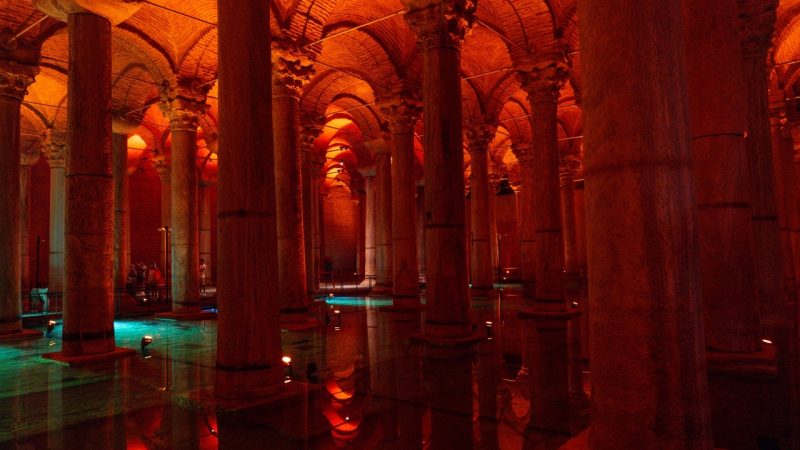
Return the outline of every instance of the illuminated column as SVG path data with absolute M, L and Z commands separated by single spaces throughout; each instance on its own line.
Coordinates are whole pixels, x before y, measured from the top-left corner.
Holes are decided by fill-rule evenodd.
M 31 167 L 39 161 L 40 157 L 40 152 L 33 153 L 20 153 L 20 236 L 21 256 L 20 260 L 21 266 L 21 291 L 28 291 L 32 286 L 32 282 L 30 275 L 30 257 L 29 253 L 30 233 L 30 218 L 31 206 L 30 202 L 31 194 Z
M 533 219 L 535 274 L 535 285 L 533 301 L 526 304 L 529 308 L 521 316 L 532 320 L 535 331 L 529 330 L 529 368 L 531 372 L 531 427 L 545 433 L 570 433 L 570 405 L 568 333 L 568 323 L 578 313 L 567 305 L 563 289 L 564 249 L 563 245 L 559 174 L 559 158 L 557 142 L 557 106 L 560 90 L 566 80 L 568 69 L 560 56 L 554 55 L 553 59 L 531 62 L 517 68 L 522 87 L 527 92 L 533 118 L 531 126 L 533 137 L 531 149 L 532 170 L 535 181 L 533 193 L 528 192 L 526 200 L 533 199 L 531 211 Z
M 161 211 L 161 225 L 167 227 L 171 227 L 171 169 L 169 160 L 163 156 L 151 161 L 151 164 L 158 174 L 161 184 L 160 194 L 161 200 L 160 207 Z M 165 264 L 166 259 L 168 256 L 167 249 L 163 243 L 160 247 L 160 256 L 159 265 Z M 168 276 L 168 267 L 162 267 L 165 277 Z
M 323 221 L 321 205 L 321 201 L 319 193 L 325 174 L 321 172 L 325 162 L 325 153 L 316 153 L 312 154 L 311 171 L 311 193 L 310 197 L 311 203 L 311 219 L 313 276 L 314 282 L 314 291 L 319 290 L 320 276 L 320 271 L 323 243 L 322 229 L 321 225 Z
M 391 151 L 382 138 L 364 143 L 372 149 L 376 173 L 374 181 L 375 197 L 375 230 L 376 252 L 376 284 L 372 292 L 379 293 L 391 293 L 393 269 L 392 226 L 392 204 Z
M 185 319 L 208 318 L 208 315 L 196 316 L 200 311 L 199 282 L 198 185 L 197 150 L 197 131 L 199 119 L 206 111 L 205 96 L 211 85 L 200 80 L 184 78 L 179 80 L 176 86 L 163 89 L 161 93 L 161 106 L 163 114 L 169 119 L 171 134 L 170 173 L 171 227 L 170 242 L 171 263 L 169 268 L 171 273 L 172 310 L 168 317 L 176 316 Z
M 426 298 L 427 304 L 425 334 L 430 340 L 445 339 L 462 339 L 471 334 L 465 220 L 462 116 L 461 101 L 460 49 L 465 34 L 473 22 L 476 5 L 468 0 L 403 0 L 409 10 L 403 17 L 417 36 L 417 43 L 423 55 L 422 82 L 424 113 L 424 140 L 426 273 L 427 281 Z
M 415 223 L 408 215 L 415 210 L 414 149 L 414 125 L 419 117 L 421 106 L 418 101 L 409 96 L 400 96 L 380 101 L 382 115 L 388 120 L 391 137 L 391 188 L 392 250 L 392 280 L 394 305 L 419 304 L 419 277 L 417 261 L 416 234 Z M 380 159 L 375 165 L 382 164 L 385 159 Z
M 575 202 L 574 197 L 574 180 L 580 166 L 580 162 L 575 155 L 562 155 L 560 167 L 560 177 L 561 203 L 564 250 L 564 271 L 571 282 L 577 278 L 578 272 L 576 237 Z
M 491 246 L 490 242 L 491 220 L 488 156 L 489 145 L 493 139 L 497 128 L 492 123 L 480 121 L 472 124 L 466 128 L 467 148 L 470 155 L 471 167 L 471 179 L 470 184 L 471 200 L 470 204 L 471 242 L 470 262 L 471 282 L 473 293 L 485 297 L 493 288 Z
M 310 301 L 306 287 L 306 262 L 304 245 L 303 206 L 299 143 L 298 135 L 299 123 L 299 99 L 303 88 L 314 74 L 312 63 L 299 47 L 287 40 L 272 40 L 272 89 L 273 135 L 275 149 L 276 203 L 278 241 L 278 271 L 282 321 L 289 323 L 307 322 L 308 318 L 308 309 Z
M 523 291 L 523 296 L 527 299 L 532 299 L 534 295 L 536 263 L 535 233 L 534 226 L 534 213 L 535 199 L 533 195 L 536 188 L 535 179 L 533 151 L 530 142 L 513 142 L 512 151 L 519 163 L 521 176 L 521 186 L 519 190 L 519 223 L 520 261 L 520 274 Z
M 114 194 L 112 163 L 111 72 L 111 29 L 113 25 L 123 21 L 136 12 L 141 5 L 122 1 L 92 2 L 91 7 L 97 10 L 86 11 L 84 4 L 67 0 L 56 0 L 49 2 L 37 2 L 37 6 L 55 18 L 68 22 L 69 58 L 67 131 L 69 151 L 66 180 L 66 268 L 62 342 L 62 352 L 45 356 L 70 362 L 92 358 L 105 358 L 128 355 L 133 351 L 116 349 L 114 336 L 113 259 Z
M 592 366 L 592 405 L 589 444 L 595 450 L 629 448 L 712 449 L 704 356 L 699 259 L 695 221 L 696 210 L 687 110 L 683 9 L 682 0 L 581 0 L 579 11 L 584 123 L 586 216 L 588 236 L 589 299 L 592 323 L 591 344 Z
M 206 278 L 206 284 L 209 284 L 212 277 L 213 270 L 211 246 L 211 189 L 213 189 L 211 182 L 204 180 L 198 181 L 198 219 L 199 257 L 204 260 L 207 267 L 205 272 Z
M 739 9 L 742 68 L 747 99 L 746 107 L 747 115 L 747 153 L 749 161 L 749 177 L 751 185 L 752 218 L 753 222 L 759 306 L 765 324 L 784 318 L 784 309 L 786 301 L 782 276 L 782 250 L 780 244 L 779 225 L 775 192 L 775 176 L 772 165 L 772 151 L 770 142 L 767 55 L 770 46 L 776 18 L 776 1 L 757 2 L 750 0 L 738 0 Z
M 315 252 L 314 237 L 314 224 L 318 222 L 317 218 L 318 200 L 318 176 L 321 166 L 318 161 L 321 157 L 324 163 L 324 155 L 319 156 L 314 154 L 314 142 L 321 133 L 320 128 L 313 119 L 304 118 L 301 122 L 301 132 L 299 138 L 303 174 L 301 178 L 302 184 L 303 216 L 303 224 L 305 247 L 306 281 L 306 291 L 310 298 L 318 288 L 318 256 Z
M 127 258 L 128 253 L 127 246 L 128 240 L 126 239 L 128 231 L 127 226 L 128 195 L 127 148 L 127 134 L 112 133 L 112 167 L 114 183 L 114 243 L 113 247 L 114 259 L 113 271 L 115 288 L 120 289 L 125 288 L 129 264 Z
M 38 72 L 38 54 L 30 61 L 19 61 L 13 57 L 26 55 L 12 55 L 12 61 L 6 60 L 5 50 L 0 50 L 4 59 L 0 59 L 0 187 L 0 212 L 0 263 L 4 267 L 0 272 L 0 337 L 17 337 L 36 334 L 22 330 L 21 316 L 20 227 L 20 131 L 20 106 L 29 86 Z
M 65 276 L 65 230 L 66 166 L 69 151 L 67 140 L 67 133 L 50 129 L 46 134 L 41 149 L 42 153 L 47 160 L 50 167 L 50 178 L 49 251 L 48 288 L 49 292 L 63 292 Z
M 491 257 L 491 267 L 493 283 L 499 280 L 499 247 L 497 226 L 496 205 L 496 194 L 500 180 L 500 174 L 497 165 L 490 156 L 489 167 L 489 196 L 490 218 L 489 227 L 490 225 L 489 237 Z
M 278 288 L 277 231 L 271 92 L 270 11 L 266 3 L 247 0 L 218 0 L 219 61 L 219 144 L 218 263 L 217 280 L 219 313 L 218 322 L 216 376 L 216 395 L 220 401 L 235 403 L 263 399 L 280 391 L 283 386 Z
M 376 256 L 375 237 L 375 190 L 374 186 L 375 180 L 375 172 L 374 167 L 360 171 L 365 181 L 365 201 L 366 205 L 365 218 L 365 262 L 364 273 L 365 277 L 371 276 L 375 275 Z

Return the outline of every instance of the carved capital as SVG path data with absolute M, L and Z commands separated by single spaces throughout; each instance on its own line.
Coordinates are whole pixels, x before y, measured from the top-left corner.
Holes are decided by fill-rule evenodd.
M 314 142 L 322 132 L 322 123 L 308 118 L 301 118 L 299 128 L 298 138 L 301 152 L 308 153 L 313 153 Z
M 272 86 L 273 96 L 299 98 L 303 90 L 315 73 L 312 57 L 295 43 L 286 39 L 275 39 L 271 42 L 272 50 Z
M 548 102 L 557 102 L 559 97 L 561 88 L 563 87 L 568 77 L 569 69 L 565 62 L 557 60 L 550 60 L 532 64 L 527 67 L 517 69 L 517 73 L 522 87 L 528 94 L 528 98 L 531 103 Z
M 771 45 L 772 37 L 775 30 L 775 24 L 777 17 L 777 2 L 773 0 L 738 0 L 740 25 L 740 35 L 742 52 L 742 56 L 746 58 L 757 58 L 766 59 L 767 53 Z
M 580 171 L 582 167 L 582 163 L 577 155 L 570 154 L 560 156 L 559 173 L 560 177 L 565 180 L 571 180 L 575 178 Z
M 469 153 L 482 152 L 487 152 L 490 144 L 495 136 L 497 128 L 496 124 L 489 121 L 479 119 L 474 121 L 468 122 L 465 128 L 465 134 L 467 146 Z
M 531 144 L 526 142 L 522 142 L 520 143 L 514 143 L 511 148 L 513 153 L 522 167 L 533 167 L 534 162 L 534 158 L 533 149 Z
M 413 131 L 414 125 L 421 115 L 422 109 L 422 104 L 418 99 L 408 96 L 398 96 L 389 98 L 379 99 L 378 102 L 382 115 L 388 122 L 390 132 L 395 133 L 407 133 Z
M 47 159 L 48 163 L 51 168 L 65 168 L 67 163 L 69 151 L 66 132 L 52 129 L 48 129 L 43 134 L 43 138 L 41 144 L 41 154 Z
M 151 160 L 151 164 L 158 174 L 160 180 L 164 183 L 170 182 L 171 169 L 170 166 L 169 161 L 164 155 L 160 155 L 155 157 Z
M 416 35 L 418 44 L 422 51 L 438 48 L 460 48 L 466 34 L 474 24 L 477 5 L 476 0 L 403 0 L 403 4 L 410 10 L 403 16 L 409 26 Z
M 21 103 L 27 93 L 27 89 L 34 81 L 35 76 L 39 73 L 39 68 L 34 66 L 29 66 L 6 60 L 0 60 L 0 96 L 8 98 Z
M 161 102 L 160 107 L 165 117 L 169 119 L 171 131 L 197 131 L 199 119 L 207 111 L 206 96 L 212 85 L 199 79 L 189 78 L 180 79 L 176 86 L 167 84 L 163 85 L 160 91 Z

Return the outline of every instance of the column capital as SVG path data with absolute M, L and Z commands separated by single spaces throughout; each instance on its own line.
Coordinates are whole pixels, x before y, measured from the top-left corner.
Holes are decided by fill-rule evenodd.
M 182 78 L 175 84 L 165 83 L 160 90 L 160 97 L 161 101 L 159 105 L 165 117 L 169 119 L 171 131 L 197 131 L 199 119 L 207 111 L 206 97 L 208 92 L 211 88 L 211 84 L 196 78 Z
M 521 84 L 521 88 L 527 92 L 530 103 L 550 102 L 557 103 L 561 89 L 567 80 L 569 72 L 569 67 L 564 59 L 559 57 L 541 60 L 536 62 L 520 64 L 515 67 L 516 72 Z
M 399 95 L 376 99 L 382 115 L 388 122 L 390 133 L 404 133 L 413 132 L 414 125 L 419 118 L 422 112 L 422 105 L 421 101 L 413 96 L 405 95 Z
M 376 175 L 376 170 L 374 166 L 368 166 L 370 167 L 366 167 L 358 169 L 358 171 L 362 176 L 365 179 L 374 178 Z
M 151 164 L 158 174 L 161 181 L 165 183 L 170 181 L 171 169 L 169 161 L 165 156 L 160 155 L 151 159 Z
M 22 166 L 29 167 L 35 165 L 39 160 L 41 155 L 40 152 L 22 152 L 20 155 L 20 165 Z
M 566 155 L 561 155 L 559 163 L 559 174 L 561 178 L 567 178 L 574 179 L 580 171 L 582 166 L 582 162 L 580 160 L 577 155 L 571 154 Z
M 391 150 L 387 143 L 385 139 L 380 138 L 367 141 L 366 140 L 363 144 L 372 155 L 374 159 L 382 155 L 391 156 Z
M 484 118 L 481 118 L 470 121 L 468 121 L 465 128 L 465 133 L 467 148 L 469 153 L 482 152 L 487 152 L 490 144 L 494 138 L 496 133 L 497 127 L 495 123 Z
M 746 58 L 760 58 L 766 60 L 767 53 L 772 43 L 772 36 L 775 30 L 775 25 L 777 18 L 777 2 L 773 0 L 737 0 L 739 9 L 740 29 L 740 33 L 742 56 Z
M 285 38 L 275 38 L 271 41 L 272 77 L 272 89 L 273 97 L 288 97 L 299 99 L 305 86 L 309 83 L 315 73 L 312 56 L 293 41 Z
M 67 162 L 69 151 L 66 132 L 52 129 L 48 129 L 43 134 L 43 138 L 41 144 L 41 154 L 47 159 L 48 163 L 51 168 L 65 168 Z
M 403 17 L 417 37 L 417 42 L 423 52 L 434 48 L 460 48 L 466 34 L 472 26 L 475 20 L 475 12 L 477 8 L 477 2 L 473 0 L 402 0 L 402 2 L 409 10 Z
M 27 93 L 27 89 L 34 81 L 35 77 L 39 71 L 39 67 L 22 64 L 15 61 L 0 59 L 0 97 L 5 97 L 21 103 Z
M 517 143 L 513 143 L 511 148 L 512 152 L 515 156 L 522 167 L 533 167 L 534 162 L 533 153 L 533 148 L 531 143 L 527 142 L 521 142 Z

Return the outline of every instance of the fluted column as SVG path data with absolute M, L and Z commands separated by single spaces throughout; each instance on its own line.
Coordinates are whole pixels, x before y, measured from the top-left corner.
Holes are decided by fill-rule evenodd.
M 376 252 L 376 284 L 372 292 L 381 293 L 391 293 L 393 270 L 392 223 L 392 206 L 391 151 L 381 139 L 378 143 L 372 140 L 374 153 L 373 157 L 375 165 L 375 230 Z
M 283 387 L 283 368 L 281 364 L 280 329 L 277 266 L 277 234 L 271 92 L 270 11 L 267 3 L 247 0 L 219 0 L 217 5 L 219 41 L 219 148 L 218 265 L 217 280 L 219 313 L 217 339 L 216 396 L 224 402 L 252 401 L 268 397 Z
M 528 194 L 527 200 L 533 198 L 533 225 L 535 237 L 535 285 L 533 301 L 526 302 L 529 309 L 521 316 L 533 319 L 528 345 L 529 359 L 528 365 L 531 372 L 531 427 L 544 433 L 570 433 L 570 365 L 568 345 L 568 321 L 579 312 L 567 306 L 563 289 L 564 249 L 563 245 L 559 174 L 559 156 L 557 142 L 557 106 L 560 90 L 566 80 L 568 69 L 563 60 L 557 57 L 527 64 L 517 70 L 522 86 L 527 93 L 532 112 L 532 144 L 533 174 L 536 184 L 532 195 Z
M 530 142 L 513 142 L 512 151 L 518 161 L 520 167 L 521 181 L 518 204 L 520 256 L 520 274 L 524 298 L 533 299 L 534 295 L 536 268 L 536 238 L 534 225 L 535 203 L 534 192 L 536 188 L 535 181 L 533 150 Z
M 465 232 L 465 218 L 460 62 L 460 51 L 464 35 L 473 22 L 476 5 L 469 0 L 403 0 L 409 11 L 404 18 L 417 37 L 417 43 L 423 55 L 422 78 L 424 117 L 425 228 L 427 285 L 426 294 L 426 324 L 424 333 L 428 339 L 461 339 L 472 333 L 469 315 L 470 304 Z
M 485 297 L 493 288 L 491 247 L 490 240 L 490 223 L 492 219 L 490 203 L 488 156 L 489 145 L 493 139 L 496 131 L 496 125 L 481 119 L 476 123 L 470 124 L 465 131 L 471 164 L 470 187 L 470 220 L 471 228 L 470 276 L 473 293 Z
M 757 293 L 752 238 L 752 220 L 746 144 L 743 133 L 747 126 L 747 100 L 741 75 L 741 60 L 739 56 L 736 6 L 734 0 L 714 0 L 707 2 L 686 1 L 690 11 L 687 15 L 687 73 L 692 152 L 696 189 L 698 229 L 706 342 L 709 350 L 729 352 L 752 352 L 760 349 Z M 719 78 L 720 68 L 729 75 Z
M 46 133 L 41 148 L 42 153 L 47 160 L 50 167 L 50 202 L 49 229 L 48 288 L 49 292 L 63 292 L 65 277 L 65 235 L 66 219 L 65 214 L 66 200 L 66 167 L 69 151 L 66 132 L 49 129 Z
M 125 288 L 129 264 L 127 258 L 129 253 L 127 248 L 128 244 L 127 216 L 128 212 L 128 188 L 129 184 L 127 168 L 127 134 L 112 133 L 112 167 L 114 183 L 114 243 L 113 247 L 114 257 L 114 284 L 116 289 Z
M 36 55 L 29 65 L 0 58 L 0 187 L 0 211 L 4 211 L 0 217 L 0 263 L 5 267 L 0 272 L 0 337 L 19 336 L 23 334 L 21 319 L 20 224 L 20 107 L 30 85 L 38 72 Z M 0 57 L 6 57 L 4 48 L 0 53 Z
M 394 305 L 418 304 L 419 294 L 419 275 L 417 261 L 416 234 L 415 221 L 410 219 L 409 213 L 415 210 L 414 147 L 414 126 L 419 117 L 421 106 L 418 101 L 410 96 L 399 96 L 394 98 L 381 100 L 380 105 L 383 116 L 388 120 L 391 137 L 391 168 L 392 268 L 392 281 Z
M 20 260 L 21 268 L 21 290 L 26 291 L 33 287 L 33 282 L 30 275 L 30 262 L 29 247 L 30 243 L 31 181 L 31 167 L 39 161 L 40 157 L 40 152 L 35 152 L 31 153 L 21 153 L 20 158 L 20 236 L 21 256 Z
M 738 0 L 739 10 L 742 66 L 747 98 L 747 151 L 749 162 L 756 266 L 758 275 L 757 282 L 760 308 L 765 324 L 782 318 L 786 301 L 782 276 L 782 250 L 780 244 L 779 225 L 775 192 L 775 176 L 772 165 L 772 151 L 770 142 L 767 55 L 775 25 L 777 1 Z
M 299 47 L 287 40 L 272 40 L 272 88 L 273 136 L 275 149 L 276 203 L 278 242 L 278 272 L 282 322 L 306 322 L 310 300 L 306 288 L 306 268 L 302 187 L 298 133 L 299 123 L 299 99 L 303 88 L 314 74 L 312 63 Z
M 596 450 L 628 448 L 712 449 L 704 356 L 694 192 L 687 111 L 683 8 L 681 0 L 581 0 L 579 7 L 585 150 L 585 195 L 588 238 L 589 298 L 592 322 L 591 345 L 592 363 L 592 406 L 589 445 Z

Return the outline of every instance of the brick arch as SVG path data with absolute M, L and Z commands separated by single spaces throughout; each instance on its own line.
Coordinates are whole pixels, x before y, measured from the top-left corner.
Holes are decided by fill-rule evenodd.
M 320 118 L 325 116 L 328 107 L 337 95 L 348 93 L 356 96 L 366 103 L 374 103 L 374 94 L 371 86 L 365 81 L 349 74 L 334 70 L 326 70 L 317 73 L 303 92 L 300 101 L 300 108 L 304 116 L 315 118 Z
M 196 38 L 185 50 L 178 61 L 178 70 L 177 74 L 180 76 L 194 78 L 205 81 L 210 81 L 217 78 L 217 62 L 218 48 L 217 31 L 216 27 L 207 26 L 195 36 Z
M 530 142 L 532 137 L 531 122 L 529 117 L 525 117 L 530 114 L 524 92 L 517 90 L 508 100 L 504 105 L 499 115 L 499 121 L 502 126 L 507 129 L 511 137 L 514 142 Z

